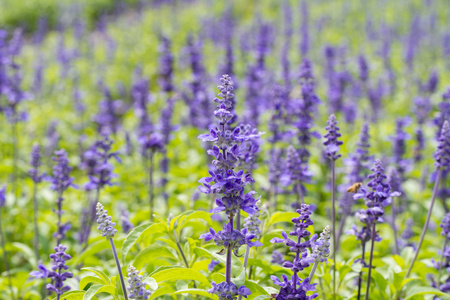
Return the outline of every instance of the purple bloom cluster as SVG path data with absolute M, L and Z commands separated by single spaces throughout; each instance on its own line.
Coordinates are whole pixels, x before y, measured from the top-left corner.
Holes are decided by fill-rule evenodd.
M 442 229 L 441 235 L 444 236 L 445 236 L 446 239 L 450 239 L 450 213 L 447 213 L 442 220 L 440 226 Z
M 35 143 L 32 147 L 31 156 L 31 161 L 30 163 L 32 167 L 29 171 L 29 173 L 32 179 L 35 183 L 39 183 L 43 180 L 44 175 L 39 172 L 39 168 L 41 165 L 41 157 L 40 148 L 39 144 Z
M 51 158 L 57 164 L 53 168 L 53 176 L 49 178 L 52 184 L 51 189 L 57 192 L 60 198 L 66 189 L 67 190 L 70 187 L 77 187 L 73 184 L 74 178 L 69 176 L 73 168 L 69 164 L 69 160 L 67 156 L 67 152 L 63 149 L 61 149 L 54 152 L 55 155 Z
M 285 261 L 283 264 L 284 267 L 289 268 L 294 272 L 292 280 L 288 280 L 287 276 L 283 274 L 283 281 L 281 281 L 275 276 L 270 276 L 274 283 L 281 286 L 281 290 L 275 299 L 279 300 L 290 299 L 312 299 L 317 297 L 317 293 L 306 297 L 306 291 L 315 291 L 315 284 L 309 284 L 309 280 L 308 278 L 302 281 L 298 277 L 298 272 L 308 268 L 310 264 L 314 263 L 315 257 L 310 255 L 308 256 L 307 248 L 310 248 L 313 244 L 318 235 L 314 234 L 309 240 L 302 241 L 302 239 L 309 237 L 311 233 L 305 229 L 314 223 L 310 218 L 311 213 L 310 206 L 306 204 L 302 204 L 300 209 L 296 210 L 301 216 L 292 219 L 295 229 L 289 233 L 289 235 L 297 238 L 297 241 L 291 240 L 283 230 L 282 234 L 283 238 L 274 238 L 270 241 L 273 243 L 283 243 L 288 247 L 290 251 L 295 252 L 296 255 L 293 261 Z
M 5 206 L 6 202 L 6 186 L 4 186 L 0 188 L 0 208 Z
M 396 121 L 396 131 L 395 135 L 391 138 L 393 145 L 393 161 L 400 175 L 402 178 L 408 166 L 409 161 L 404 158 L 406 151 L 406 142 L 409 138 L 409 135 L 404 131 L 404 127 L 410 123 L 410 118 L 398 118 Z
M 217 284 L 214 282 L 212 282 L 212 288 L 207 291 L 212 294 L 216 294 L 219 298 L 219 300 L 232 300 L 237 299 L 238 296 L 242 296 L 246 298 L 247 298 L 247 296 L 251 294 L 250 290 L 244 286 L 242 286 L 238 288 L 237 287 L 234 283 L 230 282 L 231 283 L 224 282 Z
M 245 228 L 240 231 L 232 228 L 231 223 L 227 223 L 224 227 L 223 230 L 216 233 L 214 229 L 210 228 L 208 233 L 205 233 L 200 236 L 200 240 L 204 238 L 206 242 L 207 241 L 214 240 L 217 246 L 230 249 L 236 256 L 240 256 L 238 252 L 240 247 L 244 245 L 248 245 L 250 247 L 254 246 L 258 247 L 263 245 L 258 241 L 251 241 L 258 238 L 257 234 L 253 233 L 246 228 Z
M 143 280 L 143 276 L 139 275 L 139 271 L 134 267 L 129 265 L 128 270 L 128 281 L 129 285 L 127 288 L 129 292 L 129 297 L 130 299 L 141 300 L 146 300 L 150 298 L 151 292 L 145 289 L 146 284 Z
M 115 228 L 116 223 L 115 223 L 111 221 L 111 216 L 107 215 L 107 210 L 105 210 L 103 205 L 98 202 L 96 208 L 97 223 L 99 224 L 98 228 L 97 229 L 101 232 L 101 236 L 108 238 L 112 238 L 118 232 Z
M 113 186 L 112 178 L 117 177 L 113 172 L 113 166 L 109 163 L 109 159 L 113 157 L 120 163 L 120 159 L 117 152 L 112 152 L 111 150 L 113 142 L 108 136 L 107 132 L 103 132 L 101 138 L 94 143 L 84 154 L 82 166 L 87 172 L 90 181 L 85 186 L 86 190 L 90 190 L 101 189 L 105 186 Z
M 228 122 L 232 117 L 232 113 L 228 110 L 231 104 L 230 99 L 234 97 L 233 93 L 233 86 L 229 75 L 224 75 L 221 79 L 221 85 L 217 86 L 220 92 L 214 100 L 218 105 L 214 112 L 215 116 L 218 121 L 218 126 L 211 126 L 209 134 L 203 134 L 198 137 L 200 140 L 214 142 L 215 144 L 212 149 L 208 150 L 208 154 L 214 156 L 213 164 L 217 169 L 209 171 L 210 177 L 205 177 L 198 181 L 204 185 L 198 188 L 203 193 L 223 194 L 223 197 L 216 199 L 217 207 L 210 212 L 216 213 L 224 210 L 231 219 L 241 209 L 251 214 L 255 212 L 257 199 L 253 198 L 254 191 L 244 194 L 245 185 L 251 184 L 253 180 L 250 174 L 244 174 L 243 170 L 235 171 L 233 170 L 239 159 L 241 152 L 238 143 L 248 140 L 249 136 L 241 134 L 240 127 L 236 127 L 232 132 L 228 127 Z
M 435 164 L 437 168 L 444 170 L 449 170 L 450 168 L 450 126 L 448 121 L 444 121 L 441 132 L 441 134 L 438 141 L 439 142 L 436 153 L 435 154 Z
M 174 90 L 173 81 L 172 76 L 173 78 L 173 63 L 174 59 L 171 50 L 171 41 L 167 37 L 161 36 L 161 43 L 159 49 L 160 56 L 159 57 L 159 72 L 158 74 L 159 84 L 162 90 L 169 93 Z
M 36 278 L 48 278 L 52 279 L 52 283 L 46 285 L 47 291 L 53 292 L 57 295 L 57 299 L 59 300 L 61 295 L 65 292 L 70 290 L 70 286 L 64 285 L 65 280 L 74 276 L 71 272 L 65 272 L 68 268 L 65 261 L 70 260 L 71 256 L 65 253 L 66 247 L 60 245 L 54 248 L 55 252 L 49 256 L 53 260 L 51 270 L 48 270 L 44 265 L 40 264 L 37 268 L 40 270 L 31 272 L 30 275 Z
M 365 203 L 368 209 L 359 211 L 358 216 L 361 222 L 368 224 L 379 222 L 384 222 L 383 218 L 384 212 L 384 207 L 388 206 L 392 201 L 391 197 L 400 196 L 400 192 L 391 192 L 391 187 L 386 181 L 387 177 L 384 173 L 384 169 L 381 164 L 382 161 L 376 160 L 372 169 L 371 169 L 373 173 L 368 176 L 370 180 L 366 185 L 372 189 L 368 192 L 363 186 L 359 192 L 354 195 L 354 199 L 365 199 Z
M 328 125 L 325 129 L 327 130 L 327 134 L 323 137 L 327 140 L 323 143 L 326 147 L 326 154 L 329 159 L 334 160 L 338 159 L 342 155 L 338 154 L 339 148 L 339 146 L 343 144 L 343 142 L 338 140 L 341 135 L 339 132 L 340 128 L 337 125 L 337 123 L 336 118 L 334 114 L 332 114 L 327 121 Z

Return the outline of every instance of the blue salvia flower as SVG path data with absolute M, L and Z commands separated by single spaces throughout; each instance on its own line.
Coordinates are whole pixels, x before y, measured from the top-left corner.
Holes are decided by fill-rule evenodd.
M 58 230 L 53 236 L 57 239 L 57 243 L 59 246 L 60 241 L 65 238 L 65 234 L 71 227 L 70 223 L 62 224 L 61 219 L 63 212 L 62 207 L 62 203 L 64 199 L 63 194 L 70 186 L 76 188 L 76 185 L 73 184 L 74 178 L 70 176 L 72 168 L 69 164 L 69 160 L 66 153 L 64 149 L 62 149 L 54 152 L 55 156 L 51 159 L 57 163 L 53 168 L 53 176 L 48 179 L 52 182 L 51 189 L 57 192 L 58 196 L 57 201 L 57 208 L 55 211 L 58 216 Z
M 300 66 L 299 82 L 301 86 L 301 97 L 298 101 L 295 111 L 295 115 L 299 118 L 294 124 L 297 129 L 298 140 L 301 147 L 299 151 L 300 157 L 303 163 L 307 163 L 310 155 L 309 151 L 307 149 L 311 142 L 312 137 L 320 138 L 320 134 L 311 130 L 313 123 L 313 115 L 317 110 L 317 106 L 320 102 L 320 100 L 316 94 L 315 89 L 315 80 L 313 74 L 312 64 L 308 59 L 304 59 Z
M 70 286 L 64 285 L 64 281 L 69 278 L 73 278 L 73 274 L 70 272 L 65 272 L 68 268 L 65 261 L 70 260 L 71 256 L 65 253 L 66 247 L 62 245 L 58 245 L 58 246 L 54 248 L 55 252 L 49 256 L 52 260 L 52 266 L 51 270 L 47 269 L 44 265 L 40 264 L 38 267 L 39 271 L 34 271 L 29 274 L 36 278 L 48 278 L 52 279 L 52 283 L 46 285 L 47 291 L 53 292 L 57 295 L 57 299 L 59 300 L 61 295 L 65 292 L 70 291 Z
M 4 186 L 0 188 L 0 208 L 5 206 L 6 202 L 6 187 L 4 184 Z
M 103 205 L 98 202 L 96 208 L 97 223 L 99 224 L 98 228 L 97 228 L 100 232 L 101 236 L 108 238 L 110 238 L 114 237 L 117 232 L 117 229 L 115 229 L 116 223 L 111 221 L 111 216 L 107 215 L 107 210 L 105 210 Z
M 260 209 L 260 202 L 258 202 L 257 205 L 257 210 L 254 214 L 250 214 L 247 218 L 244 219 L 244 228 L 246 228 L 249 234 L 251 234 L 255 235 L 255 240 L 259 241 L 261 237 L 261 232 L 260 227 L 261 223 L 260 216 L 261 216 Z
M 213 272 L 213 271 L 216 266 L 220 264 L 220 261 L 215 260 L 211 260 L 210 264 L 208 266 L 208 270 L 209 272 Z
M 314 257 L 314 262 L 326 262 L 327 258 L 330 254 L 330 249 L 329 251 L 330 243 L 329 241 L 331 237 L 330 228 L 331 227 L 327 225 L 322 232 L 317 240 L 313 243 L 312 244 L 312 252 L 311 256 Z
M 98 126 L 98 132 L 101 134 L 106 131 L 116 134 L 121 128 L 122 118 L 127 111 L 128 108 L 123 101 L 119 99 L 115 100 L 113 98 L 110 89 L 104 86 L 104 99 L 99 102 L 99 111 L 94 117 L 94 121 Z
M 384 173 L 384 169 L 382 166 L 381 161 L 376 160 L 372 169 L 373 173 L 368 176 L 370 180 L 367 184 L 367 186 L 372 189 L 368 192 L 364 186 L 354 195 L 354 199 L 364 199 L 365 203 L 368 208 L 364 211 L 360 211 L 358 214 L 360 221 L 367 224 L 380 223 L 384 222 L 383 216 L 384 214 L 384 207 L 388 206 L 392 201 L 391 197 L 399 196 L 401 194 L 397 191 L 391 192 L 391 186 L 386 181 L 387 177 Z
M 283 265 L 284 261 L 285 261 L 284 256 L 280 251 L 276 251 L 276 250 L 272 252 L 271 259 L 272 257 L 271 262 L 272 264 L 281 265 Z
M 335 117 L 333 113 L 329 118 L 327 124 L 328 122 L 328 125 L 325 129 L 327 130 L 327 134 L 323 137 L 327 140 L 323 143 L 326 147 L 326 154 L 329 159 L 334 160 L 338 159 L 342 155 L 338 154 L 339 148 L 339 146 L 343 144 L 343 142 L 338 139 L 342 136 L 339 132 L 340 128 L 337 125 L 336 117 Z
M 359 77 L 361 81 L 365 83 L 368 81 L 369 77 L 369 68 L 368 63 L 364 55 L 360 55 L 358 58 L 359 73 Z
M 127 234 L 130 231 L 134 228 L 134 226 L 131 222 L 129 218 L 129 212 L 123 207 L 122 206 L 121 213 L 121 223 L 123 232 Z
M 448 88 L 442 95 L 442 100 L 438 105 L 438 112 L 435 116 L 433 120 L 433 122 L 436 127 L 436 138 L 439 138 L 444 121 L 450 119 L 450 88 Z
M 160 54 L 159 59 L 159 64 L 158 81 L 160 88 L 161 86 L 162 91 L 170 93 L 174 90 L 173 81 L 173 64 L 174 60 L 173 56 L 171 52 L 171 41 L 166 37 L 162 35 L 159 50 L 158 48 Z
M 301 33 L 301 37 L 302 37 L 300 45 L 300 52 L 304 58 L 308 55 L 309 45 L 309 25 L 308 27 L 309 21 L 309 17 L 308 2 L 306 1 L 302 1 L 301 6 L 301 20 L 302 20 L 300 29 Z
M 416 249 L 416 244 L 410 240 L 412 239 L 410 238 L 414 237 L 414 233 L 412 229 L 412 228 L 414 224 L 414 220 L 411 218 L 409 218 L 406 223 L 406 227 L 403 232 L 402 231 L 401 237 L 399 240 L 399 248 L 402 249 L 409 246 L 410 247 L 411 247 L 414 249 Z
M 291 269 L 294 273 L 290 281 L 286 275 L 283 275 L 283 281 L 279 280 L 276 276 L 272 275 L 271 278 L 275 284 L 281 286 L 280 293 L 274 298 L 278 300 L 297 299 L 307 300 L 316 298 L 318 296 L 316 292 L 310 296 L 305 295 L 309 291 L 315 291 L 315 284 L 309 284 L 310 280 L 308 277 L 302 281 L 298 276 L 298 272 L 307 268 L 313 263 L 315 258 L 307 253 L 307 248 L 311 247 L 318 235 L 314 235 L 310 240 L 301 241 L 310 236 L 310 232 L 305 229 L 314 223 L 310 218 L 311 213 L 310 206 L 306 204 L 302 204 L 300 209 L 296 210 L 301 216 L 292 219 L 295 229 L 289 233 L 289 235 L 295 237 L 297 241 L 291 240 L 283 230 L 282 234 L 283 238 L 274 238 L 270 241 L 273 243 L 284 243 L 295 255 L 293 262 L 289 261 L 284 261 L 283 266 Z
M 218 296 L 219 300 L 232 300 L 237 299 L 238 296 L 242 296 L 246 298 L 252 293 L 249 289 L 244 286 L 239 287 L 239 288 L 232 282 L 228 283 L 224 282 L 217 284 L 214 282 L 212 282 L 212 288 L 208 290 L 209 293 L 214 294 Z
M 404 127 L 410 123 L 410 118 L 397 118 L 396 123 L 396 131 L 395 136 L 391 137 L 393 145 L 393 161 L 400 175 L 402 178 L 409 164 L 409 161 L 404 158 L 406 151 L 406 143 L 410 136 L 404 131 Z
M 35 143 L 32 147 L 31 156 L 31 161 L 30 163 L 32 167 L 29 171 L 29 173 L 32 179 L 35 183 L 40 183 L 44 177 L 44 174 L 43 174 L 39 172 L 39 168 L 41 165 L 41 157 L 40 148 L 39 144 Z
M 106 186 L 110 186 L 114 185 L 112 179 L 117 176 L 113 172 L 113 165 L 109 162 L 111 158 L 115 158 L 117 162 L 121 162 L 117 152 L 111 151 L 113 142 L 110 138 L 107 131 L 103 131 L 100 138 L 84 153 L 82 167 L 86 169 L 90 181 L 85 186 L 86 190 L 102 189 Z
M 129 297 L 130 299 L 141 300 L 148 300 L 152 293 L 145 288 L 146 284 L 143 280 L 143 276 L 139 275 L 139 271 L 134 267 L 129 265 L 128 270 L 128 284 L 127 288 L 129 292 Z
M 437 168 L 445 171 L 450 169 L 450 128 L 449 123 L 448 121 L 444 121 L 441 132 L 441 134 L 438 140 L 439 143 L 435 155 L 435 165 Z

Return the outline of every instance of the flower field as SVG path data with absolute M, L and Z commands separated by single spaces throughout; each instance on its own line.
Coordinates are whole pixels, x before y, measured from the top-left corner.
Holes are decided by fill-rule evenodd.
M 2 1 L 0 13 L 0 201 L 0 300 L 180 299 L 301 299 L 394 299 L 450 299 L 450 7 L 445 0 L 360 1 L 356 0 L 263 0 L 257 1 L 163 0 Z

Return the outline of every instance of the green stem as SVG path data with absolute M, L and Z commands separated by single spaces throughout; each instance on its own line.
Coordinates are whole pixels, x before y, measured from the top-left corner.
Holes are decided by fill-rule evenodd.
M 149 161 L 150 164 L 149 169 L 149 197 L 150 217 L 150 221 L 153 222 L 154 216 L 153 218 L 154 208 L 154 203 L 153 178 L 153 173 L 154 169 L 153 162 L 154 154 L 152 150 L 150 150 Z
M 1 244 L 2 248 L 3 256 L 4 263 L 7 274 L 9 286 L 11 294 L 13 300 L 15 299 L 13 287 L 12 282 L 7 254 L 6 249 L 5 240 L 2 228 L 1 219 L 1 215 L 2 211 L 0 207 L 0 228 Z
M 415 261 L 416 261 L 427 230 L 431 217 L 432 211 L 437 193 L 441 176 L 442 175 L 442 171 L 443 170 L 439 169 L 438 170 L 433 191 L 429 210 L 428 211 L 427 218 L 423 228 L 417 248 L 413 259 L 405 275 L 405 279 L 408 278 L 414 265 Z
M 313 277 L 319 263 L 317 262 L 315 262 L 309 276 L 310 284 L 311 282 Z
M 372 266 L 373 260 L 373 256 L 375 240 L 375 234 L 376 236 L 375 228 L 376 224 L 375 221 L 372 225 L 371 244 L 371 249 L 370 253 L 368 275 L 366 289 L 365 300 L 369 300 L 370 289 L 371 275 Z
M 37 184 L 38 183 L 34 182 L 33 187 L 33 207 L 34 213 L 33 217 L 34 225 L 34 249 L 37 262 L 39 259 L 38 238 L 39 240 L 38 220 L 38 211 L 37 192 Z
M 331 164 L 332 178 L 332 215 L 333 231 L 332 229 L 333 237 L 333 262 L 334 266 L 333 267 L 333 299 L 336 299 L 336 247 L 336 219 L 335 198 L 335 160 L 332 160 Z
M 439 266 L 439 270 L 438 275 L 437 284 L 439 287 L 441 277 L 441 273 L 443 268 L 442 269 L 444 262 L 444 254 L 447 244 L 448 240 L 447 236 L 446 236 L 443 247 L 441 253 L 441 260 Z
M 113 238 L 109 238 L 113 254 L 116 264 L 118 271 L 119 276 L 125 300 L 128 300 L 127 292 L 125 283 L 120 264 L 116 250 L 114 243 Z

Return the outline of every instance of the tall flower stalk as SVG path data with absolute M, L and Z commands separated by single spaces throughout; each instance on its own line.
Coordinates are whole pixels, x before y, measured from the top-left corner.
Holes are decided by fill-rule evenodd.
M 442 174 L 450 169 L 450 126 L 448 121 L 446 119 L 443 124 L 440 136 L 438 140 L 439 142 L 435 156 L 436 175 L 435 180 L 435 184 L 433 190 L 432 197 L 426 220 L 413 259 L 405 275 L 405 278 L 409 277 L 415 262 L 416 261 L 428 227 L 431 217 L 432 211 L 437 194 Z
M 285 231 L 282 232 L 282 238 L 273 238 L 270 243 L 283 243 L 288 247 L 290 251 L 295 253 L 295 257 L 293 261 L 285 261 L 282 267 L 289 268 L 293 271 L 293 275 L 290 281 L 287 276 L 283 274 L 283 281 L 272 274 L 271 278 L 275 284 L 281 287 L 280 291 L 275 299 L 277 300 L 300 299 L 308 300 L 316 298 L 319 294 L 315 293 L 310 296 L 306 296 L 307 291 L 315 291 L 315 284 L 310 284 L 310 278 L 300 279 L 297 273 L 307 268 L 314 262 L 316 257 L 309 255 L 307 249 L 311 247 L 318 235 L 313 235 L 309 240 L 301 241 L 312 234 L 306 230 L 309 226 L 314 224 L 310 217 L 311 213 L 310 206 L 306 204 L 302 204 L 300 209 L 297 209 L 297 213 L 299 213 L 299 217 L 293 218 L 294 230 L 289 233 L 290 236 L 293 236 L 296 241 L 289 238 Z
M 71 258 L 71 256 L 65 253 L 66 247 L 61 244 L 54 248 L 55 252 L 49 256 L 52 260 L 52 265 L 51 270 L 47 269 L 44 265 L 40 264 L 37 268 L 40 270 L 31 272 L 30 275 L 36 278 L 44 279 L 47 278 L 52 279 L 52 283 L 46 284 L 46 289 L 51 292 L 53 292 L 57 295 L 56 299 L 59 300 L 61 299 L 61 295 L 70 290 L 70 286 L 64 285 L 64 281 L 69 278 L 73 278 L 73 274 L 65 271 L 68 270 L 68 267 L 65 262 Z
M 354 196 L 355 199 L 364 199 L 368 208 L 365 210 L 361 210 L 358 214 L 359 219 L 366 225 L 363 229 L 362 240 L 367 240 L 370 233 L 371 246 L 368 270 L 368 275 L 365 299 L 369 299 L 370 292 L 371 272 L 372 268 L 374 247 L 375 241 L 381 240 L 376 231 L 376 223 L 380 223 L 384 222 L 383 216 L 384 214 L 384 207 L 388 206 L 392 201 L 391 197 L 400 196 L 400 192 L 391 192 L 391 187 L 386 181 L 387 177 L 384 173 L 384 170 L 379 160 L 376 160 L 372 169 L 372 174 L 367 177 L 371 180 L 366 185 L 372 190 L 368 191 L 363 187 Z
M 222 247 L 221 254 L 226 254 L 226 268 L 225 281 L 218 284 L 212 282 L 212 287 L 208 292 L 217 295 L 220 300 L 235 299 L 241 295 L 246 297 L 252 293 L 246 286 L 237 287 L 231 280 L 231 259 L 233 254 L 238 255 L 239 248 L 245 244 L 249 247 L 262 245 L 259 241 L 251 241 L 256 238 L 256 234 L 250 233 L 245 227 L 242 231 L 234 229 L 234 218 L 241 209 L 250 214 L 256 213 L 258 209 L 256 204 L 258 200 L 253 197 L 254 191 L 244 193 L 245 187 L 254 182 L 250 174 L 244 174 L 243 170 L 234 171 L 240 156 L 240 148 L 238 144 L 245 140 L 247 136 L 241 134 L 240 126 L 231 131 L 229 123 L 233 116 L 229 109 L 232 103 L 230 99 L 234 98 L 233 91 L 233 84 L 229 75 L 223 75 L 220 81 L 218 97 L 214 98 L 217 108 L 214 112 L 218 124 L 210 127 L 210 133 L 200 135 L 199 139 L 205 142 L 213 142 L 214 146 L 207 152 L 214 157 L 213 163 L 214 169 L 209 171 L 210 177 L 204 177 L 198 181 L 203 184 L 198 189 L 204 193 L 217 195 L 216 207 L 211 210 L 212 213 L 225 212 L 228 220 L 222 231 L 216 233 L 211 227 L 208 233 L 203 234 L 199 237 L 206 241 L 213 240 L 217 246 Z
M 331 167 L 332 201 L 332 228 L 333 250 L 333 261 L 334 265 L 333 272 L 333 299 L 336 299 L 336 240 L 336 209 L 335 204 L 336 200 L 335 193 L 336 188 L 335 187 L 336 184 L 335 179 L 335 161 L 342 156 L 338 154 L 339 146 L 343 144 L 343 142 L 338 140 L 341 136 L 339 132 L 340 129 L 337 125 L 336 117 L 332 113 L 328 120 L 328 126 L 326 127 L 327 133 L 324 137 L 327 140 L 323 143 L 326 147 L 326 153 L 327 157 L 331 160 Z
M 41 165 L 41 157 L 40 148 L 39 144 L 34 144 L 32 148 L 31 157 L 31 164 L 32 168 L 28 171 L 33 181 L 33 212 L 34 234 L 34 248 L 36 260 L 39 260 L 39 239 L 38 218 L 38 212 L 37 189 L 37 185 L 41 182 L 43 178 L 43 174 L 40 173 L 39 168 Z
M 106 210 L 104 209 L 103 205 L 97 202 L 96 209 L 97 222 L 99 225 L 97 229 L 100 231 L 101 235 L 109 240 L 118 271 L 119 276 L 123 293 L 125 300 L 128 300 L 126 287 L 120 264 L 113 239 L 113 238 L 117 232 L 115 228 L 116 223 L 111 221 L 111 216 L 108 215 Z
M 65 238 L 65 234 L 71 227 L 70 223 L 62 224 L 62 215 L 64 212 L 62 208 L 62 204 L 64 199 L 64 192 L 70 187 L 77 187 L 73 184 L 74 178 L 69 176 L 73 168 L 69 164 L 69 160 L 66 151 L 63 149 L 54 152 L 55 155 L 51 158 L 57 163 L 53 168 L 53 175 L 50 179 L 52 184 L 51 189 L 57 192 L 58 197 L 57 200 L 57 208 L 55 211 L 58 216 L 57 228 L 57 232 L 53 235 L 57 241 L 57 245 L 60 245 L 61 240 Z

